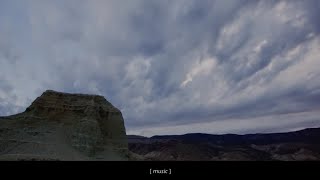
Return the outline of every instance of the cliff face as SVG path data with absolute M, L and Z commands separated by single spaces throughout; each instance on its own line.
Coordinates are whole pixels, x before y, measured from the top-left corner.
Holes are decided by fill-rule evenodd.
M 0 118 L 0 159 L 9 160 L 28 160 L 30 159 L 39 160 L 127 160 L 128 156 L 128 147 L 124 122 L 121 112 L 110 103 L 102 96 L 78 94 L 70 94 L 57 92 L 48 90 L 35 100 L 23 113 L 7 117 Z

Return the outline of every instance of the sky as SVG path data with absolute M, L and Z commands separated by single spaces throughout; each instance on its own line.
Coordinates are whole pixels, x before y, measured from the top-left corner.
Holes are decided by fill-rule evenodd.
M 0 0 L 0 115 L 4 116 L 24 111 L 42 92 L 48 89 L 72 93 L 86 93 L 102 95 L 122 112 L 125 122 L 127 133 L 147 136 L 167 134 L 206 133 L 216 134 L 239 133 L 283 132 L 312 127 L 320 127 L 320 20 L 320 1 L 314 0 L 155 0 Z

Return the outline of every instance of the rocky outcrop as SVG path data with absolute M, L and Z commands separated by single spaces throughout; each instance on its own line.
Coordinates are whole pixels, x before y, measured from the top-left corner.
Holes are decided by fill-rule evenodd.
M 64 93 L 48 90 L 35 100 L 23 113 L 7 117 L 0 118 L 0 160 L 128 160 L 128 147 L 124 122 L 121 112 L 102 96 Z

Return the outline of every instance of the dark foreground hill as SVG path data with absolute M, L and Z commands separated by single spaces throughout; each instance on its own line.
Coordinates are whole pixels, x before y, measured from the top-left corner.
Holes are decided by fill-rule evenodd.
M 314 128 L 294 132 L 266 134 L 257 134 L 239 135 L 231 134 L 221 135 L 199 134 L 193 134 L 166 136 L 154 136 L 150 138 L 135 136 L 128 136 L 129 150 L 136 154 L 140 159 L 149 160 L 165 160 L 182 161 L 186 160 L 203 161 L 209 161 L 213 160 L 222 161 L 235 161 L 239 160 L 252 161 L 271 161 L 276 160 L 289 161 L 320 160 L 320 128 Z
M 74 160 L 78 161 L 83 160 L 128 160 L 128 147 L 124 123 L 121 112 L 103 97 L 95 95 L 74 94 L 62 93 L 48 90 L 39 97 L 27 108 L 25 112 L 15 115 L 6 117 L 0 117 L 0 160 Z

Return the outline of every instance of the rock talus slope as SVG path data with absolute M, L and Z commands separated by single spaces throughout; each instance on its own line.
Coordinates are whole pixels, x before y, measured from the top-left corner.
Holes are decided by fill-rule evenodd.
M 39 97 L 22 113 L 16 115 L 0 118 L 0 160 L 118 160 L 128 160 L 128 147 L 124 122 L 121 112 L 102 96 L 64 93 L 48 90 Z

